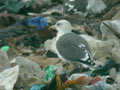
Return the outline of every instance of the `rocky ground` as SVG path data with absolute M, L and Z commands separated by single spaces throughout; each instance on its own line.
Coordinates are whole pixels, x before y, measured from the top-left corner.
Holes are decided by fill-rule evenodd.
M 0 12 L 1 10 L 0 17 L 0 90 L 120 90 L 120 47 L 120 4 L 120 0 L 63 0 L 19 0 L 5 0 L 7 1 L 2 0 L 0 3 Z M 68 20 L 72 24 L 73 28 L 73 32 L 85 38 L 89 43 L 93 58 L 97 66 L 93 69 L 89 68 L 85 68 L 85 67 L 81 65 L 77 68 L 74 68 L 74 66 L 71 62 L 68 66 L 66 64 L 62 63 L 60 59 L 57 57 L 55 49 L 55 37 L 57 32 L 54 30 L 52 31 L 48 30 L 49 26 L 54 25 L 57 21 L 63 19 Z M 59 74 L 60 78 L 56 75 Z

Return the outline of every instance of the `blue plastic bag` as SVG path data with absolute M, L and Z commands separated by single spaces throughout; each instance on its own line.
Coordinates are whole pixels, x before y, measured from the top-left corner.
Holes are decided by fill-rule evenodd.
M 37 17 L 36 17 L 28 19 L 28 25 L 31 26 L 35 26 L 36 28 L 36 30 L 40 30 L 46 27 L 48 27 L 48 22 L 41 16 Z
M 34 85 L 28 90 L 40 90 L 46 85 Z

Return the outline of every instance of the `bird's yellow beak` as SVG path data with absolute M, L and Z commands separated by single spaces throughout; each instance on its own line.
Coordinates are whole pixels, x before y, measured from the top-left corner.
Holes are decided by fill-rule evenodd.
M 49 27 L 48 30 L 54 30 L 55 29 L 55 25 L 53 25 Z

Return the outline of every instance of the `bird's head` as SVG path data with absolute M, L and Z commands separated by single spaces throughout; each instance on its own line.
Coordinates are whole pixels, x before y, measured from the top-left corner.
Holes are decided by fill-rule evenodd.
M 72 31 L 72 27 L 69 21 L 65 20 L 61 20 L 57 21 L 55 25 L 51 27 L 57 30 L 58 32 L 62 32 L 67 33 Z

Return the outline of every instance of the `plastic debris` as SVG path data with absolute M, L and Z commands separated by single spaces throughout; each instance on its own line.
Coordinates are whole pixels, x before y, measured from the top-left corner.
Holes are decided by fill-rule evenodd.
M 110 69 L 112 68 L 116 68 L 117 71 L 119 71 L 119 69 L 120 65 L 115 62 L 111 60 L 112 61 L 107 62 L 104 66 L 98 66 L 91 74 L 91 76 L 95 76 L 99 75 L 104 76 L 105 75 L 109 75 Z
M 48 27 L 48 23 L 47 22 L 42 16 L 37 16 L 39 17 L 36 17 L 28 19 L 28 25 L 31 26 L 35 26 L 36 28 L 36 30 L 40 30 L 46 27 Z
M 91 11 L 96 14 L 97 13 L 102 13 L 100 12 L 106 8 L 106 7 L 105 3 L 101 0 L 88 0 L 88 4 L 87 9 Z
M 119 38 L 120 38 L 120 25 L 119 27 L 120 23 L 120 19 L 116 20 L 112 20 L 114 21 L 106 20 L 101 23 L 100 29 L 102 34 L 103 41 L 104 39 L 104 38 L 109 36 L 110 39 L 111 37 L 111 32 Z M 106 25 L 107 25 L 107 26 L 106 27 Z
M 98 77 L 93 78 L 91 82 L 91 85 L 93 85 L 98 82 L 102 80 L 101 78 L 97 76 Z
M 18 13 L 22 8 L 26 7 L 27 8 L 32 5 L 33 1 L 34 0 L 28 0 L 30 1 L 26 0 L 26 2 L 25 2 L 22 0 L 4 0 L 4 4 L 0 6 L 0 11 L 5 11 L 6 10 L 13 13 Z
M 110 76 L 114 79 L 115 79 L 117 75 L 116 68 L 111 68 L 111 69 L 109 73 Z
M 110 84 L 114 84 L 115 80 L 113 78 L 109 77 L 107 78 L 106 79 L 106 83 Z
M 83 76 L 89 77 L 85 74 L 75 73 L 77 74 L 73 74 L 67 79 L 70 80 L 75 80 L 80 77 Z
M 70 83 L 72 83 L 72 85 L 87 85 L 90 81 L 90 77 L 88 75 L 84 74 L 76 73 L 77 74 L 73 74 L 68 78 L 69 79 L 65 82 L 69 84 Z
M 6 88 L 4 89 L 6 90 L 13 90 L 14 84 L 16 83 L 19 73 L 19 67 L 17 64 L 17 66 L 7 69 L 0 73 L 0 88 L 1 86 Z
M 81 90 L 117 90 L 115 88 L 110 85 L 105 83 L 106 82 L 100 81 L 96 83 L 96 84 L 88 86 L 85 86 L 84 89 Z
M 65 81 L 67 80 L 67 75 L 66 74 L 56 75 L 52 78 L 52 80 L 50 81 L 50 83 L 48 83 L 45 87 L 42 88 L 42 90 L 64 90 L 62 84 L 64 84 Z M 61 89 L 59 89 L 60 87 Z M 59 84 L 59 85 L 58 85 Z M 58 86 L 59 86 L 59 87 Z
M 1 51 L 3 51 L 7 52 L 9 50 L 9 46 L 4 46 L 0 48 Z
M 34 85 L 28 90 L 40 90 L 46 85 L 42 84 L 44 85 Z
M 45 73 L 46 71 L 45 80 L 50 81 L 54 76 L 53 70 L 54 71 L 55 70 L 55 66 L 54 65 L 50 65 L 44 68 Z

